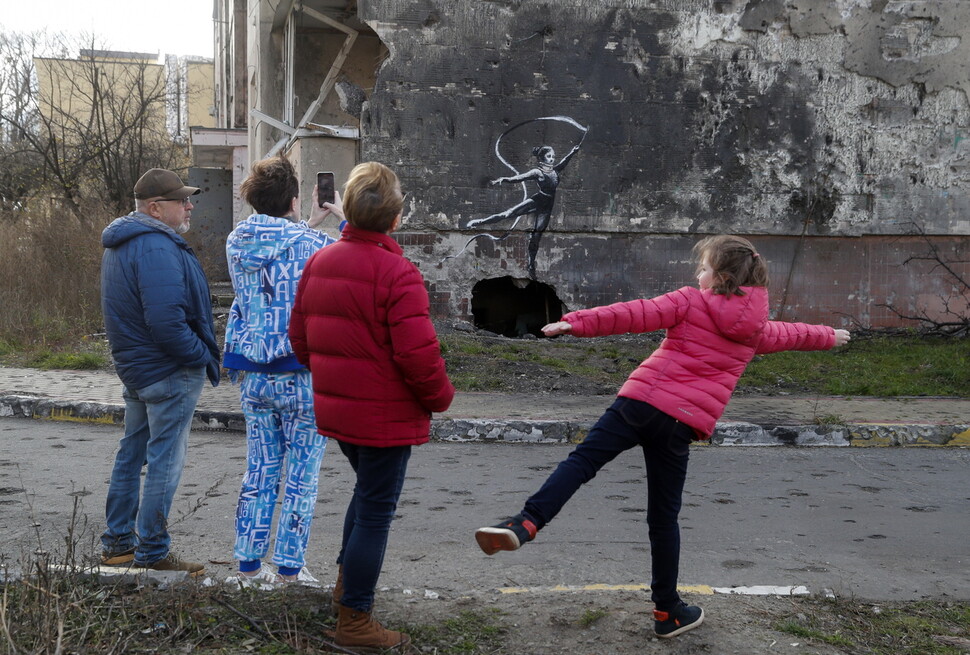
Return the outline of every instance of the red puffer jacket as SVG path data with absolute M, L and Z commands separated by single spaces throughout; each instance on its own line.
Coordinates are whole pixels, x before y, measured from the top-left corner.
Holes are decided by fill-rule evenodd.
M 357 445 L 380 447 L 415 445 L 428 442 L 431 413 L 447 410 L 456 392 L 447 376 L 435 331 L 429 317 L 429 300 L 420 271 L 403 255 L 400 246 L 389 235 L 345 226 L 340 241 L 315 253 L 308 261 L 299 284 L 288 333 L 298 360 L 312 372 L 316 421 L 320 433 Z
M 827 326 L 768 321 L 768 293 L 764 287 L 743 287 L 744 296 L 727 296 L 691 287 L 685 287 L 659 297 L 632 301 L 568 313 L 560 319 L 572 325 L 571 334 L 582 337 L 667 330 L 666 337 L 657 350 L 634 370 L 619 391 L 618 395 L 647 403 L 692 427 L 702 440 L 709 437 L 729 400 L 738 380 L 753 357 L 758 354 L 790 350 L 825 350 L 835 346 L 835 331 Z

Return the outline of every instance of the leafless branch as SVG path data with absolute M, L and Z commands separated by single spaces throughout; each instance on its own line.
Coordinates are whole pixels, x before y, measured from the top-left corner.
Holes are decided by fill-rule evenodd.
M 901 319 L 914 321 L 919 324 L 921 333 L 928 335 L 954 337 L 970 336 L 970 283 L 957 267 L 969 263 L 965 260 L 949 256 L 942 252 L 937 243 L 930 239 L 921 225 L 912 223 L 913 233 L 921 237 L 927 250 L 923 253 L 911 255 L 902 262 L 904 266 L 917 262 L 931 262 L 930 272 L 943 271 L 945 280 L 949 282 L 953 291 L 948 295 L 938 295 L 941 309 L 931 312 L 924 306 L 906 310 L 893 303 L 880 303 L 876 306 L 888 309 Z

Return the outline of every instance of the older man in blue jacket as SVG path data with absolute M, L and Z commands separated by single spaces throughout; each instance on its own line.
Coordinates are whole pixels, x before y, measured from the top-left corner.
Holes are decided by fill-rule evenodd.
M 215 387 L 219 380 L 220 351 L 215 339 L 209 288 L 199 261 L 181 235 L 188 230 L 193 206 L 190 198 L 201 190 L 185 185 L 175 172 L 154 168 L 143 175 L 134 186 L 135 211 L 112 222 L 102 233 L 104 251 L 101 273 L 102 309 L 115 368 L 124 385 L 125 429 L 114 464 L 106 502 L 106 530 L 102 537 L 102 563 L 158 570 L 182 570 L 193 576 L 204 574 L 204 565 L 186 561 L 171 553 L 166 521 L 184 465 L 192 419 L 206 376 Z M 140 476 L 142 467 L 148 465 L 142 489 Z

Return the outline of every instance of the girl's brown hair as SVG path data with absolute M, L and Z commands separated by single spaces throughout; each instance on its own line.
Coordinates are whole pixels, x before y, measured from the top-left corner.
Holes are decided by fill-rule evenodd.
M 401 192 L 399 180 L 393 171 L 382 164 L 375 162 L 367 162 L 358 165 L 352 170 L 344 188 L 343 207 L 346 218 L 351 225 L 361 229 L 385 233 L 389 231 L 403 208 L 403 196 Z
M 754 286 L 767 287 L 769 283 L 767 264 L 749 241 L 741 237 L 726 235 L 706 237 L 692 247 L 695 258 L 700 263 L 706 260 L 713 273 L 714 281 L 711 288 L 715 294 L 744 296 L 741 286 Z
M 251 174 L 240 184 L 240 193 L 244 200 L 253 207 L 257 213 L 278 217 L 286 216 L 290 212 L 293 198 L 299 197 L 299 184 L 295 170 L 291 163 L 284 156 L 277 156 L 258 161 L 253 164 Z

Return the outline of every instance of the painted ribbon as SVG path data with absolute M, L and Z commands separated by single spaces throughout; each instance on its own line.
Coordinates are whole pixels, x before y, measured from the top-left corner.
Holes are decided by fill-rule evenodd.
M 502 156 L 500 149 L 500 145 L 504 137 L 521 127 L 534 122 L 545 121 L 557 121 L 566 123 L 575 127 L 583 133 L 576 147 L 581 146 L 586 137 L 589 129 L 570 117 L 557 115 L 540 117 L 526 120 L 514 125 L 503 132 L 496 140 L 494 148 L 496 156 L 500 162 L 513 172 L 513 176 L 521 174 L 517 169 Z M 502 236 L 495 236 L 484 232 L 471 237 L 457 254 L 445 256 L 439 263 L 439 267 L 448 259 L 457 257 L 464 253 L 473 242 L 481 238 L 487 238 L 495 242 L 502 241 L 509 237 L 522 217 L 528 214 L 523 214 L 516 217 L 512 224 Z M 526 179 L 520 182 L 523 192 L 523 201 L 529 197 Z

